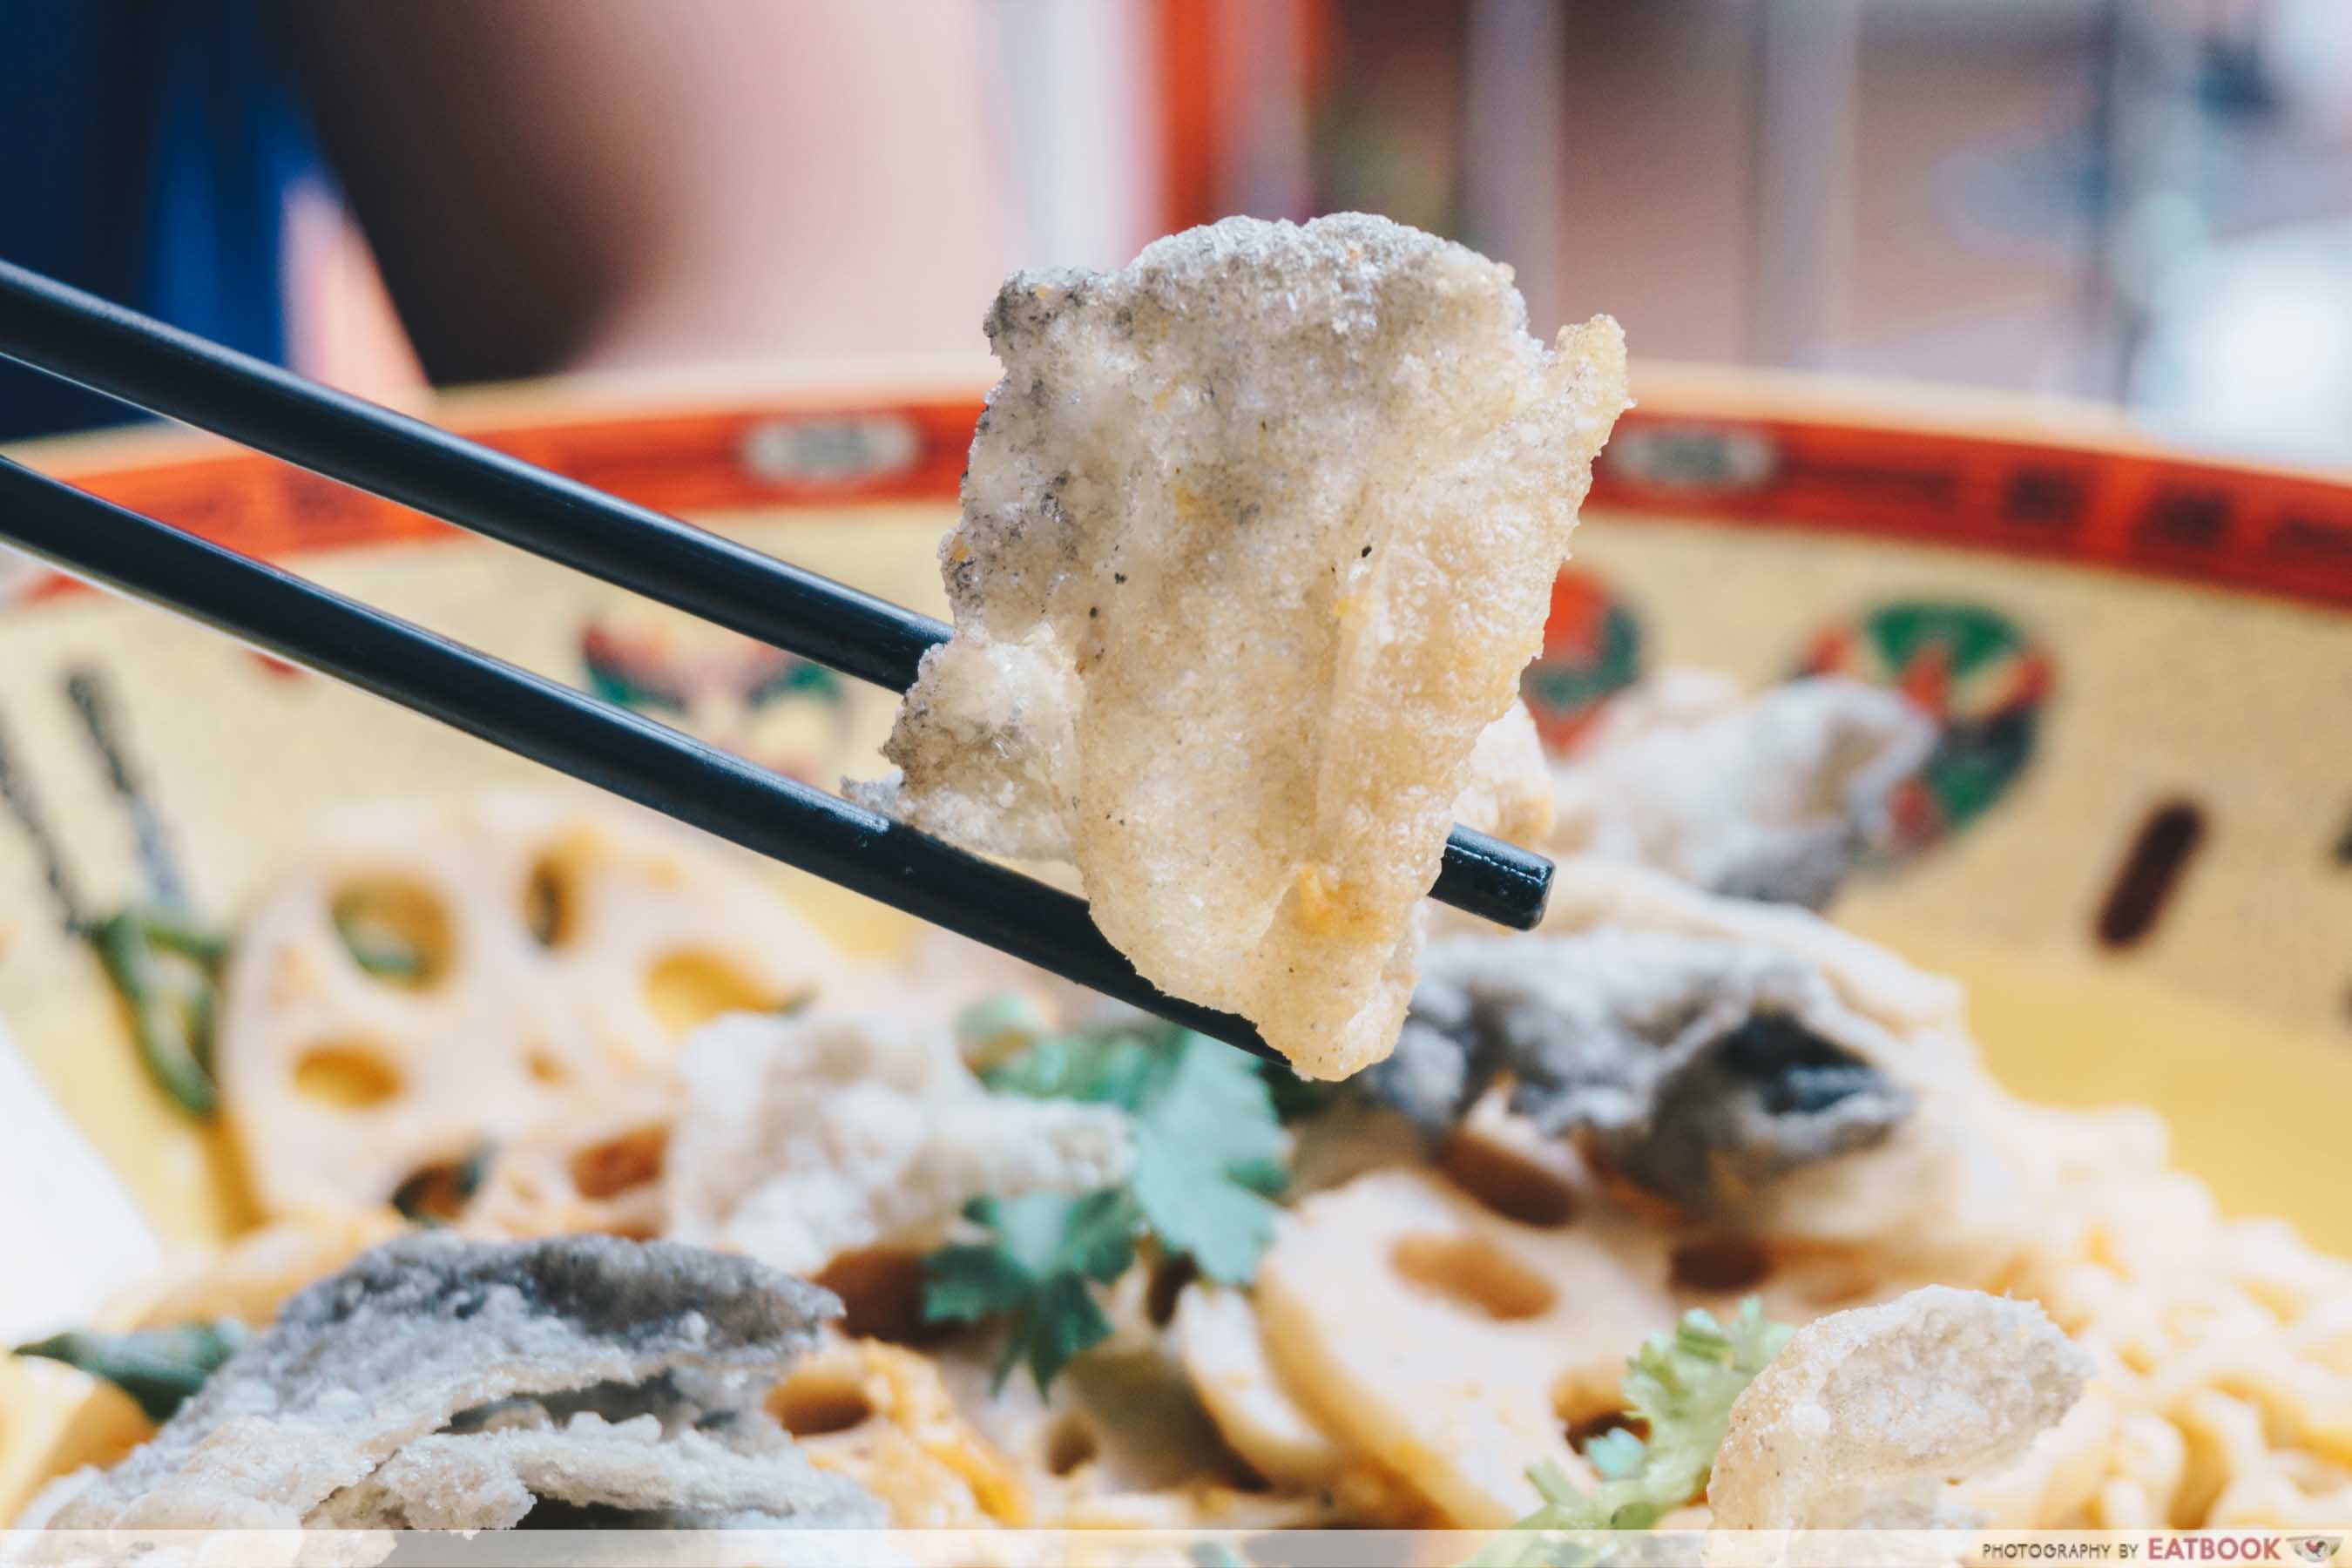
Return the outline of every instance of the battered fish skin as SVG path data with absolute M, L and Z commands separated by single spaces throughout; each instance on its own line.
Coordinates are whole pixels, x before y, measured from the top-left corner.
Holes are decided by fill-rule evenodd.
M 1073 862 L 1104 933 L 1163 990 L 1246 1015 L 1307 1075 L 1342 1078 L 1391 1049 L 1412 987 L 1420 918 L 1480 738 L 1514 709 L 1519 674 L 1536 650 L 1594 457 L 1626 403 L 1622 335 L 1606 317 L 1564 331 L 1550 347 L 1531 338 L 1508 268 L 1433 237 L 1358 213 L 1298 226 L 1237 218 L 1159 241 L 1122 271 L 1023 273 L 1005 285 L 987 325 L 1005 373 L 982 419 L 942 567 L 956 637 L 927 656 L 885 751 L 901 774 L 862 795 L 929 830 L 995 854 Z M 1545 787 L 1528 746 L 1526 789 L 1479 777 L 1489 819 L 1522 821 L 1513 803 Z
M 393 1240 L 291 1299 L 274 1325 L 231 1360 L 147 1443 L 110 1471 L 81 1471 L 58 1482 L 32 1510 L 50 1528 L 279 1528 L 353 1519 L 337 1494 L 369 1482 L 411 1447 L 467 1426 L 461 1414 L 509 1402 L 674 1380 L 710 1401 L 731 1382 L 781 1372 L 839 1309 L 831 1294 L 745 1259 L 668 1243 L 578 1236 L 514 1243 L 467 1242 L 443 1231 Z M 779 1513 L 871 1514 L 857 1489 L 814 1473 L 788 1444 L 753 1443 L 769 1459 L 756 1495 Z M 488 1515 L 442 1514 L 439 1521 L 499 1528 L 530 1494 L 513 1487 L 476 1498 Z
M 1654 931 L 1602 931 L 1575 936 L 1456 940 L 1435 946 L 1395 1054 L 1368 1075 L 1367 1088 L 1433 1133 L 1444 1131 L 1499 1079 L 1511 1080 L 1511 1107 L 1548 1134 L 1574 1136 L 1613 1170 L 1696 1215 L 1725 1214 L 1752 1192 L 1799 1168 L 1881 1143 L 1913 1108 L 1913 1097 L 1874 1065 L 1884 1031 L 1842 1005 L 1819 973 L 1793 957 L 1730 942 Z

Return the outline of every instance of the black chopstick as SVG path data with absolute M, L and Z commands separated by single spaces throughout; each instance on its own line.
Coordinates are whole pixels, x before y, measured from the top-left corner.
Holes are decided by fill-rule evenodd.
M 945 625 L 659 513 L 466 440 L 438 427 L 331 389 L 0 260 L 0 355 L 203 429 L 604 580 L 877 685 L 902 691 L 912 684 L 922 654 L 951 635 Z M 1540 923 L 1553 868 L 1546 858 L 1457 825 L 1430 896 L 1496 923 L 1524 931 Z
M 62 570 L 182 614 L 276 655 L 404 706 L 515 752 L 1200 1032 L 1279 1061 L 1247 1020 L 1158 992 L 1097 931 L 1084 901 L 824 792 L 774 773 L 629 710 L 615 707 L 0 458 L 0 538 Z

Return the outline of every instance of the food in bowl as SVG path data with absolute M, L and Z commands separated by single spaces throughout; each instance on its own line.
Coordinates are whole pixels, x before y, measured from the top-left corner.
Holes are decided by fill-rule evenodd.
M 2336 1391 L 2352 1270 L 2269 1222 L 2223 1222 L 2197 1182 L 2171 1169 L 2153 1115 L 2035 1108 L 2000 1091 L 1978 1064 L 1957 988 L 1794 906 L 1706 893 L 1655 869 L 1588 857 L 1566 861 L 1545 929 L 1510 936 L 1459 921 L 1436 941 L 1398 1054 L 1373 1073 L 1326 1086 L 1139 1016 L 1104 1017 L 1052 983 L 884 965 L 803 947 L 817 995 L 715 1020 L 662 1060 L 605 1071 L 490 1143 L 466 1107 L 436 1106 L 455 1146 L 474 1149 L 478 1173 L 428 1209 L 361 1135 L 308 1199 L 195 1268 L 131 1316 L 146 1335 L 236 1319 L 266 1343 L 315 1315 L 320 1293 L 450 1310 L 444 1264 L 488 1282 L 586 1231 L 613 1235 L 577 1270 L 740 1270 L 730 1289 L 796 1303 L 804 1321 L 745 1373 L 782 1434 L 743 1463 L 775 1483 L 768 1514 L 803 1495 L 860 1518 L 963 1526 L 1566 1522 L 1559 1496 L 1686 1525 L 1730 1495 L 1746 1522 L 1986 1517 L 2009 1524 L 2323 1523 L 2346 1493 Z M 690 1477 L 678 1410 L 583 1405 L 557 1386 L 470 1383 L 425 1402 L 396 1437 L 365 1437 L 325 1490 L 285 1489 L 270 1469 L 253 1520 L 510 1523 L 519 1500 L 675 1521 L 690 1497 L 760 1512 L 747 1492 L 600 1480 L 597 1443 L 643 1443 L 648 1476 Z M 1896 1334 L 1884 1364 L 1957 1387 L 2032 1388 L 2018 1455 L 1955 1487 L 1827 1463 L 1781 1492 L 1709 1468 L 1724 1431 L 1770 1455 L 1796 1400 L 1755 1350 L 1772 1325 L 1815 1325 L 1842 1345 Z M 174 1511 L 212 1484 L 178 1459 L 219 1412 L 199 1394 L 114 1472 L 58 1481 L 27 1518 L 118 1524 L 245 1515 Z M 1667 1355 L 1715 1372 L 1698 1463 L 1628 1445 L 1644 1365 Z M 1801 1396 L 1834 1413 L 1904 1403 L 1850 1353 Z M 499 1477 L 477 1509 L 427 1485 L 443 1453 Z M 663 893 L 667 861 L 608 867 L 614 910 Z M 351 840 L 334 829 L 282 885 L 314 889 Z M 481 816 L 540 821 L 508 800 L 433 818 L 458 842 Z M 1932 1330 L 1867 1317 L 1934 1287 Z M 2055 1329 L 2011 1319 L 1958 1291 L 2034 1303 Z M 248 1164 L 270 1158 L 268 1123 L 232 1123 Z M 414 1037 L 383 1046 L 395 1075 L 433 1047 Z M 786 1439 L 814 1470 L 864 1489 L 809 1491 Z M 616 815 L 606 831 L 633 842 L 667 830 Z M 499 1402 L 528 1397 L 548 1413 L 492 1419 Z M 275 1376 L 240 1356 L 209 1375 Z M 99 1335 L 76 1359 L 115 1372 Z M 279 962 L 239 942 L 229 966 Z M 597 1442 L 564 1446 L 584 1410 Z M 342 1109 L 356 1135 L 382 1108 Z
M 2352 1270 L 2273 1224 L 2223 1222 L 2145 1113 L 2057 1111 L 2012 1099 L 1981 1069 L 1958 990 L 1815 913 L 1885 829 L 1889 790 L 1919 746 L 1916 714 L 1832 682 L 1744 705 L 1717 680 L 1705 703 L 1657 689 L 1625 694 L 1559 769 L 1560 875 L 1543 930 L 1506 936 L 1435 910 L 1425 973 L 1398 1010 L 1395 1053 L 1342 1083 L 1319 1082 L 988 963 L 854 960 L 797 923 L 724 963 L 760 891 L 634 814 L 491 799 L 395 818 L 400 859 L 485 868 L 406 902 L 365 885 L 343 827 L 289 861 L 228 948 L 223 986 L 256 1053 L 223 1052 L 221 1087 L 246 1168 L 270 1171 L 275 1216 L 111 1327 L 44 1350 L 125 1382 L 179 1350 L 123 1454 L 66 1452 L 25 1519 L 58 1525 L 397 1522 L 487 1529 L 592 1509 L 610 1522 L 887 1521 L 907 1526 L 1394 1524 L 1533 1528 L 1905 1523 L 2326 1525 L 2352 1501 L 2347 1328 Z M 657 974 L 721 1016 L 669 1045 L 657 1026 L 542 1075 L 530 1030 L 610 1026 L 562 955 L 607 943 L 648 1018 Z M 492 1017 L 477 1049 L 516 1091 L 486 1104 L 436 1090 L 445 1037 L 374 1025 L 439 995 Z M 240 1062 L 294 1079 L 312 1047 L 373 1058 L 320 1077 L 324 1127 L 283 1163 L 268 1100 L 238 1113 Z M 1507 710 L 1445 731 L 1462 763 L 1398 828 L 1441 837 L 1480 749 L 1514 750 Z M 551 843 L 600 844 L 593 900 L 539 874 Z M 415 1357 L 331 1357 L 343 1314 Z M 1526 781 L 1506 764 L 1488 795 L 1524 799 Z M 376 1133 L 414 1114 L 413 1142 Z

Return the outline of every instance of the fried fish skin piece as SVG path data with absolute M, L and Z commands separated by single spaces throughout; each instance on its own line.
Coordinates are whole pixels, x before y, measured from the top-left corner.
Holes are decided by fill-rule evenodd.
M 766 1528 L 796 1525 L 871 1527 L 886 1522 L 884 1510 L 854 1479 L 819 1471 L 774 1421 L 759 1413 L 726 1407 L 724 1423 L 709 1433 L 697 1428 L 694 1403 L 614 1417 L 593 1407 L 551 1410 L 530 1401 L 494 1407 L 489 1423 L 478 1429 L 432 1434 L 404 1446 L 359 1483 L 337 1491 L 309 1517 L 313 1528 L 501 1530 L 517 1526 L 541 1502 L 601 1510 L 591 1518 L 658 1529 Z
M 1927 760 L 1937 739 L 1934 721 L 1898 693 L 1840 677 L 1804 678 L 1747 697 L 1729 678 L 1701 669 L 1671 668 L 1612 699 L 1591 733 L 1553 772 L 1557 821 L 1547 846 L 1556 854 L 1589 854 L 1653 867 L 1710 892 L 1823 909 L 1864 858 L 1895 843 L 1895 792 Z
M 1833 1313 L 1801 1329 L 1736 1401 L 1707 1489 L 1715 1525 L 1729 1528 L 1790 1530 L 1955 1528 L 1970 1522 L 1949 1483 L 2017 1463 L 2038 1435 L 2057 1425 L 2083 1394 L 2093 1363 L 2034 1303 L 1933 1285 L 1880 1305 Z
M 289 1528 L 340 1511 L 326 1506 L 415 1444 L 450 1431 L 462 1414 L 519 1399 L 552 1404 L 581 1391 L 644 1389 L 672 1377 L 701 1387 L 779 1373 L 838 1309 L 830 1294 L 745 1259 L 667 1243 L 580 1236 L 515 1243 L 469 1242 L 438 1230 L 392 1241 L 293 1297 L 272 1327 L 221 1368 L 147 1444 L 109 1471 L 78 1471 L 35 1502 L 34 1511 L 50 1529 Z M 770 1471 L 768 1489 L 790 1508 L 796 1479 L 788 1465 Z M 821 1486 L 804 1500 L 835 1502 Z
M 919 826 L 996 854 L 1072 861 L 1104 933 L 1162 989 L 1245 1015 L 1306 1074 L 1339 1079 L 1388 1053 L 1412 984 L 1416 903 L 1433 883 L 1475 742 L 1512 708 L 1519 672 L 1535 653 L 1595 455 L 1626 402 L 1622 333 L 1607 317 L 1565 330 L 1549 349 L 1531 337 L 1509 270 L 1460 247 L 1365 214 L 1339 214 L 1303 226 L 1235 218 L 1154 243 L 1126 270 L 1024 272 L 1006 283 L 986 324 L 1004 372 L 975 435 L 960 522 L 940 552 L 956 637 L 927 657 L 885 751 L 901 774 L 867 793 Z
M 1373 1171 L 1303 1201 L 1289 1215 L 1262 1263 L 1253 1300 L 1269 1369 L 1309 1416 L 1357 1463 L 1398 1478 L 1448 1527 L 1497 1528 L 1525 1515 L 1542 1501 L 1526 1471 L 1545 1461 L 1591 1487 L 1598 1478 L 1568 1441 L 1568 1424 L 1619 1407 L 1625 1346 L 1675 1316 L 1664 1235 L 1594 1204 L 1571 1225 L 1542 1228 L 1502 1217 L 1434 1171 L 1410 1165 Z
M 1602 1164 L 1695 1215 L 1736 1218 L 1759 1192 L 1798 1169 L 1879 1145 L 1911 1111 L 1916 1099 L 1888 1070 L 1909 1054 L 1896 1036 L 1842 1001 L 1817 968 L 1773 949 L 1665 931 L 1606 929 L 1568 936 L 1456 938 L 1434 944 L 1397 1051 L 1366 1076 L 1367 1088 L 1434 1133 L 1451 1126 L 1499 1081 L 1510 1082 L 1510 1106 L 1544 1135 L 1571 1135 Z
M 665 1235 L 748 1255 L 789 1272 L 815 1275 L 841 1255 L 877 1246 L 922 1250 L 939 1243 L 972 1198 L 1047 1192 L 1086 1193 L 1121 1183 L 1133 1168 L 1133 1134 L 1127 1114 L 1114 1107 L 991 1092 L 964 1065 L 944 1026 L 820 1009 L 787 1019 L 737 1015 L 707 1026 L 680 1057 L 682 1094 L 662 1175 Z

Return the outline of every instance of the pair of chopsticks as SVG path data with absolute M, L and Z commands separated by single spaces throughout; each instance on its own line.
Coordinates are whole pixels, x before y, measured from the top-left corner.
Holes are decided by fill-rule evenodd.
M 246 642 L 1114 997 L 1262 1055 L 1273 1054 L 1247 1020 L 1160 993 L 1098 932 L 1084 901 L 825 793 L 758 767 L 667 727 L 0 458 L 0 538 L 72 574 L 177 612 Z M 913 684 L 921 655 L 950 636 L 947 626 L 704 531 L 0 261 L 0 354 L 583 572 L 849 675 L 899 691 Z M 1431 896 L 1507 926 L 1529 930 L 1540 921 L 1552 868 L 1544 858 L 1456 826 Z

